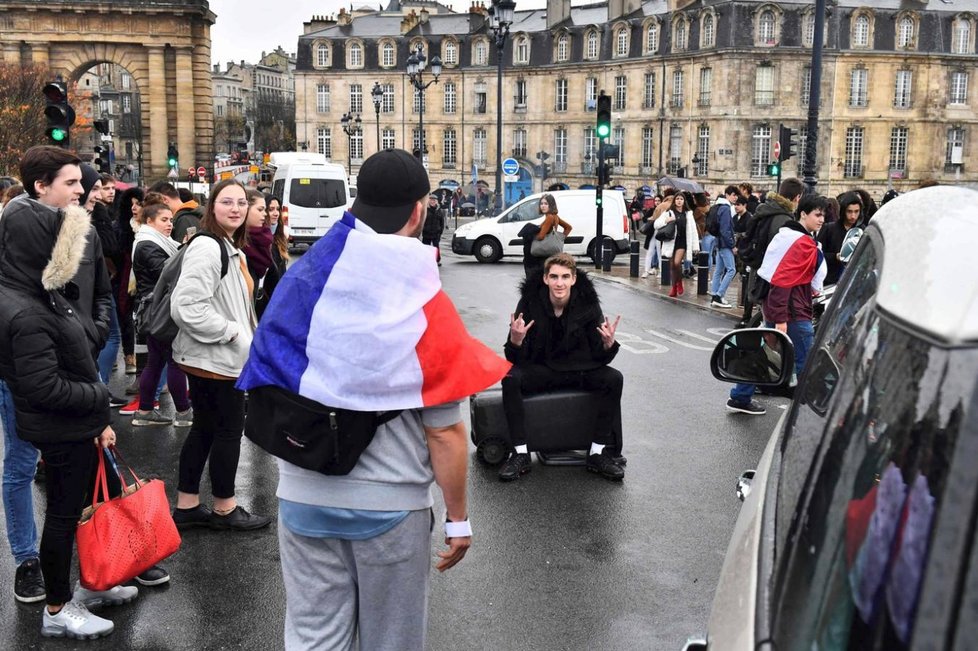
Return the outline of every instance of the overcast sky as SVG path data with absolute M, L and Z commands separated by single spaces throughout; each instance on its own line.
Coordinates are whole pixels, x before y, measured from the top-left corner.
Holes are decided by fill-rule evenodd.
M 351 3 L 338 0 L 210 0 L 210 8 L 218 17 L 211 30 L 212 44 L 212 62 L 220 64 L 223 70 L 227 62 L 245 60 L 251 63 L 257 62 L 263 51 L 270 52 L 280 45 L 288 52 L 295 52 L 298 38 L 302 33 L 302 24 L 314 15 L 335 14 L 341 6 L 349 9 Z M 547 0 L 517 0 L 517 10 L 544 7 Z M 467 11 L 471 0 L 440 0 L 460 12 Z M 381 3 L 386 6 L 389 0 L 354 0 L 353 6 L 380 7 Z M 492 0 L 483 0 L 488 7 Z

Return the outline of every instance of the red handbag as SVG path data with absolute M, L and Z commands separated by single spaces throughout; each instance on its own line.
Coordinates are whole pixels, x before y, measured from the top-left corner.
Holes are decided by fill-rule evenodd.
M 108 449 L 122 462 L 134 479 L 134 483 L 127 487 L 123 473 L 116 468 L 123 487 L 122 495 L 109 500 L 106 478 L 105 454 L 100 450 L 92 504 L 84 510 L 76 532 L 81 586 L 91 590 L 106 590 L 132 579 L 177 551 L 182 541 L 171 515 L 163 481 L 155 479 L 145 482 L 140 480 L 113 447 Z

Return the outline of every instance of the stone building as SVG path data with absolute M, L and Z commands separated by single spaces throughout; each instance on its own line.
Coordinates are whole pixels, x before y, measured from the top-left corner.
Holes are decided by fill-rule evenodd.
M 684 172 L 712 189 L 732 181 L 749 180 L 761 188 L 774 185 L 766 173 L 779 122 L 799 130 L 803 137 L 800 155 L 784 164 L 784 174 L 799 173 L 803 156 L 814 23 L 814 2 L 747 0 L 619 0 L 571 8 L 569 0 L 549 0 L 546 9 L 517 11 L 503 53 L 503 155 L 521 162 L 522 191 L 563 181 L 572 187 L 594 182 L 595 100 L 601 90 L 613 98 L 612 142 L 623 145 L 612 179 L 630 189 L 664 175 Z M 826 20 L 822 70 L 817 178 L 824 193 L 862 185 L 878 195 L 890 184 L 902 190 L 930 177 L 945 182 L 978 182 L 973 141 L 977 122 L 975 34 L 978 28 L 978 0 L 933 1 L 899 0 L 830 0 Z M 406 59 L 419 45 L 429 61 L 437 53 L 444 65 L 440 78 L 424 92 L 424 136 L 433 181 L 469 179 L 474 165 L 492 186 L 496 154 L 497 53 L 484 4 L 474 4 L 466 14 L 450 13 L 435 3 L 392 0 L 384 11 L 312 18 L 299 38 L 296 71 L 297 141 L 338 161 L 352 160 L 353 174 L 361 160 L 381 146 L 418 147 L 421 100 L 406 76 Z M 349 110 L 362 116 L 362 132 L 348 139 L 339 118 Z M 539 179 L 539 152 L 549 153 L 550 177 Z M 375 82 L 384 91 L 378 116 L 370 93 Z

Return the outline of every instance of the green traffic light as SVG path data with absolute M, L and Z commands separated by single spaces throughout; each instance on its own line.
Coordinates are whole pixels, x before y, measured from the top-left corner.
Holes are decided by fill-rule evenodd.
M 53 141 L 57 142 L 61 142 L 65 140 L 67 136 L 66 130 L 60 129 L 52 129 L 50 133 L 50 137 Z
M 605 138 L 609 137 L 610 133 L 610 125 L 606 124 L 599 124 L 597 127 L 597 134 L 599 138 Z
M 171 168 L 175 168 L 176 167 L 178 163 L 177 159 L 173 158 L 168 158 L 168 163 Z
M 596 197 L 595 202 L 596 200 L 596 205 L 600 206 L 602 203 L 603 199 L 600 197 Z

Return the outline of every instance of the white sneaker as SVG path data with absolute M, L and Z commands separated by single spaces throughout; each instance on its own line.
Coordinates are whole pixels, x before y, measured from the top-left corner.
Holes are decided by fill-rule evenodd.
M 94 609 L 110 605 L 119 605 L 130 602 L 138 596 L 138 588 L 134 586 L 129 586 L 119 585 L 105 591 L 96 591 L 88 590 L 77 583 L 73 595 L 73 601 L 77 601 L 89 609 Z
M 646 278 L 649 277 L 650 273 L 647 269 L 642 275 L 642 278 Z
M 50 614 L 46 606 L 43 610 L 42 627 L 41 634 L 45 637 L 66 637 L 78 639 L 95 639 L 112 633 L 114 629 L 113 622 L 90 613 L 84 604 L 72 600 L 63 606 L 61 610 L 55 615 Z

